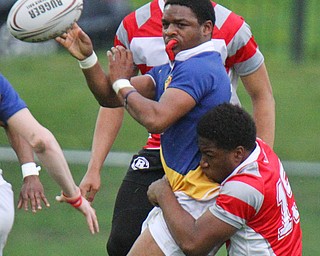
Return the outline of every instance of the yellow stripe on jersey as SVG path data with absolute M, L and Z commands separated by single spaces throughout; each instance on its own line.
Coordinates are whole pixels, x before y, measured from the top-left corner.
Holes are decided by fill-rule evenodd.
M 206 175 L 201 171 L 201 167 L 199 166 L 194 170 L 190 170 L 186 175 L 182 175 L 174 170 L 170 168 L 166 165 L 165 159 L 163 158 L 162 149 L 160 149 L 161 159 L 162 163 L 165 173 L 174 192 L 179 191 L 183 192 L 189 196 L 197 200 L 203 200 L 203 201 L 211 199 L 217 196 L 219 191 L 219 184 L 212 181 L 208 179 Z

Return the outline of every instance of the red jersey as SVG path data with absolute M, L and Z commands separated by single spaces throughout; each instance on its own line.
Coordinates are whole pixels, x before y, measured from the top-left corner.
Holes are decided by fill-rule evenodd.
M 232 92 L 231 103 L 240 104 L 236 91 L 238 84 L 239 76 L 249 75 L 258 69 L 265 60 L 259 49 L 252 35 L 250 28 L 241 17 L 222 6 L 213 2 L 215 11 L 216 19 L 213 35 L 213 39 L 216 49 L 220 54 L 230 78 L 232 86 Z M 153 67 L 168 63 L 168 57 L 165 51 L 165 46 L 162 34 L 162 21 L 161 23 L 164 5 L 164 0 L 153 0 L 153 1 L 141 7 L 124 18 L 117 31 L 114 43 L 116 45 L 121 45 L 132 51 L 134 61 L 143 75 Z M 160 148 L 160 136 L 157 134 L 150 134 L 145 148 L 153 149 Z
M 218 218 L 238 229 L 227 244 L 229 255 L 267 255 L 296 256 L 302 255 L 302 234 L 298 209 L 287 177 L 280 161 L 274 152 L 265 143 L 258 139 L 256 148 L 252 154 L 239 166 L 233 172 L 221 185 L 219 194 L 215 205 L 209 208 L 212 213 Z

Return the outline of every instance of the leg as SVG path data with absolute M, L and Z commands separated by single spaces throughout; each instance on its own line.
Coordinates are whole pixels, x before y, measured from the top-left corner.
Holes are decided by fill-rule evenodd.
M 0 217 L 1 215 L 0 222 L 0 256 L 2 256 L 4 246 L 5 246 L 7 239 L 13 225 L 14 219 L 14 199 L 13 192 L 9 183 L 4 182 L 4 183 L 0 185 Z M 2 176 L 0 173 L 0 182 L 2 182 L 3 181 Z
M 157 244 L 154 240 L 148 228 L 146 228 L 141 234 L 136 241 L 128 254 L 128 256 L 147 256 L 151 255 L 156 256 L 164 256 L 163 252 L 161 250 Z
M 117 196 L 113 215 L 111 232 L 109 239 L 107 243 L 107 250 L 110 256 L 114 256 L 127 255 L 127 254 L 134 242 L 141 232 L 141 226 L 143 222 L 147 216 L 149 212 L 153 207 L 149 202 L 147 198 L 146 192 L 148 187 L 143 185 L 137 184 L 124 180 L 120 188 Z
M 126 256 L 135 241 L 141 232 L 141 227 L 148 214 L 153 207 L 149 202 L 147 196 L 147 190 L 149 185 L 154 181 L 163 177 L 164 173 L 161 163 L 159 154 L 159 150 L 143 150 L 139 152 L 139 155 L 134 155 L 127 173 L 122 183 L 118 192 L 115 204 L 112 222 L 112 226 L 110 236 L 107 243 L 107 251 L 110 256 Z

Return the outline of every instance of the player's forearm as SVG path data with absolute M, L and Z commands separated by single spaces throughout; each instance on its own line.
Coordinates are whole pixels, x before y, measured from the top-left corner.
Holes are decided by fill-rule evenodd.
M 167 193 L 163 198 L 158 198 L 160 207 L 161 207 L 168 228 L 174 239 L 181 249 L 187 255 L 207 255 L 210 250 L 203 245 L 199 246 L 197 240 L 198 240 L 196 228 L 196 221 L 191 215 L 191 214 L 184 210 L 177 200 L 172 192 L 171 193 Z
M 117 107 L 122 106 L 122 104 L 118 99 L 112 88 L 112 86 L 110 82 L 108 77 L 103 70 L 98 61 L 93 67 L 86 69 L 82 69 L 84 75 L 86 79 L 87 84 L 94 96 L 101 106 L 108 107 Z
M 170 125 L 162 119 L 163 115 L 160 115 L 161 111 L 157 111 L 160 109 L 160 103 L 155 101 L 150 100 L 143 97 L 139 94 L 135 93 L 135 95 L 130 96 L 130 104 L 128 99 L 127 109 L 130 115 L 143 126 L 147 129 L 148 132 L 153 133 L 162 133 Z
M 32 148 L 24 138 L 9 127 L 8 126 L 5 130 L 9 141 L 18 158 L 20 164 L 34 162 L 34 156 Z
M 78 194 L 78 189 L 74 181 L 67 163 L 62 151 L 58 143 L 54 138 L 44 146 L 44 150 L 40 150 L 36 151 L 37 156 L 44 166 L 48 172 L 50 176 L 54 179 L 61 188 L 65 195 L 72 197 Z
M 122 108 L 115 108 L 113 109 L 100 107 L 96 123 L 93 140 L 91 153 L 91 157 L 89 163 L 88 170 L 98 170 L 100 171 L 107 156 L 110 151 L 119 131 L 122 124 L 124 109 Z
M 264 100 L 262 100 L 253 105 L 253 116 L 256 124 L 257 130 L 257 136 L 263 140 L 271 147 L 273 147 L 274 143 L 275 135 L 275 105 L 274 100 L 272 96 L 269 97 L 271 98 Z

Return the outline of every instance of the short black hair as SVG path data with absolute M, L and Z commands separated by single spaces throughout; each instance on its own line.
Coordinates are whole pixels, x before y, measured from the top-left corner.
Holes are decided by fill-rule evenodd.
M 200 25 L 209 20 L 211 20 L 214 26 L 215 22 L 215 12 L 211 1 L 209 0 L 167 0 L 165 4 L 165 6 L 170 5 L 178 5 L 185 6 L 191 9 L 195 14 L 197 18 Z
M 251 116 L 242 108 L 238 106 L 227 103 L 223 103 L 212 109 L 205 114 L 200 120 L 197 126 L 197 130 L 198 136 L 211 140 L 218 148 L 230 151 L 234 149 L 239 146 L 243 146 L 247 150 L 251 151 L 255 148 L 256 134 L 256 127 L 254 122 Z

